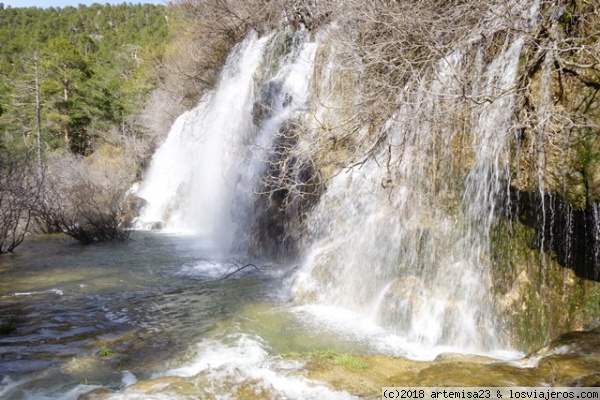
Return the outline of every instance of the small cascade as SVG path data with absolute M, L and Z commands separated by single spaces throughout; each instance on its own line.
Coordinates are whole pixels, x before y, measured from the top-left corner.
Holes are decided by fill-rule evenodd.
M 293 131 L 309 107 L 309 96 L 318 41 L 310 42 L 308 31 L 301 29 L 292 36 L 291 45 L 285 50 L 289 51 L 283 58 L 274 76 L 267 76 L 267 81 L 259 88 L 259 95 L 253 106 L 254 123 L 259 128 L 254 141 L 247 147 L 244 158 L 244 167 L 240 172 L 232 212 L 235 219 L 239 222 L 237 248 L 254 255 L 275 255 L 284 240 L 285 230 L 285 218 L 282 214 L 282 197 L 276 182 L 282 174 L 286 173 L 287 142 L 298 134 Z M 290 32 L 284 32 L 273 41 L 272 53 L 281 52 L 281 42 L 290 36 Z M 272 60 L 270 65 L 268 61 L 265 66 L 272 69 L 277 66 L 277 60 Z M 271 53 L 271 59 L 277 55 Z

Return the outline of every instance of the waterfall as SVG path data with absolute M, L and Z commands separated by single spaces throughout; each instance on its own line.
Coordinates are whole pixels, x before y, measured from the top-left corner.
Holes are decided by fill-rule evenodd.
M 223 250 L 229 248 L 238 233 L 242 235 L 251 229 L 253 206 L 261 189 L 260 178 L 270 166 L 269 156 L 273 141 L 277 138 L 284 123 L 296 117 L 306 106 L 317 43 L 310 43 L 306 29 L 293 34 L 286 32 L 261 38 L 252 31 L 244 41 L 234 48 L 227 59 L 215 90 L 204 96 L 197 107 L 181 115 L 174 123 L 166 139 L 156 152 L 145 178 L 138 191 L 138 196 L 149 202 L 139 218 L 138 226 L 142 228 L 158 227 L 170 231 L 187 232 L 208 238 Z M 291 37 L 291 45 L 281 46 L 286 39 Z
M 273 39 L 270 55 L 265 63 L 265 67 L 276 71 L 261 84 L 253 110 L 254 122 L 258 130 L 253 142 L 248 145 L 245 155 L 245 167 L 240 172 L 232 213 L 240 225 L 236 247 L 245 252 L 254 255 L 276 254 L 285 234 L 283 226 L 285 217 L 280 216 L 281 204 L 277 204 L 278 185 L 272 185 L 276 175 L 283 173 L 286 154 L 282 149 L 289 137 L 293 135 L 293 127 L 309 107 L 308 103 L 315 58 L 318 42 L 310 42 L 308 31 L 301 29 L 293 35 L 284 31 Z M 278 61 L 277 57 L 280 52 L 286 53 L 282 60 Z M 282 43 L 291 38 L 291 43 L 282 47 Z
M 226 62 L 215 90 L 205 95 L 197 107 L 181 115 L 174 123 L 166 139 L 156 152 L 145 178 L 138 192 L 139 196 L 147 200 L 148 204 L 140 218 L 141 224 L 147 226 L 158 223 L 162 228 L 177 231 L 185 231 L 208 236 L 218 242 L 228 243 L 236 227 L 229 215 L 229 209 L 237 178 L 236 174 L 240 157 L 241 146 L 245 139 L 253 134 L 252 112 L 255 84 L 255 74 L 261 63 L 264 48 L 269 38 L 260 38 L 252 32 L 245 40 L 232 51 Z
M 489 258 L 490 234 L 498 208 L 506 197 L 509 163 L 509 142 L 512 132 L 516 82 L 523 39 L 517 37 L 507 39 L 502 50 L 490 61 L 484 62 L 481 50 L 468 44 L 443 58 L 430 70 L 429 79 L 416 79 L 408 83 L 401 96 L 399 109 L 382 129 L 386 139 L 374 157 L 335 176 L 308 221 L 308 247 L 304 264 L 294 283 L 295 299 L 301 303 L 319 304 L 353 310 L 388 328 L 418 346 L 433 347 L 442 346 L 464 351 L 491 351 L 507 345 L 505 338 L 499 335 L 495 319 Z M 468 82 L 469 91 L 465 91 L 464 82 Z

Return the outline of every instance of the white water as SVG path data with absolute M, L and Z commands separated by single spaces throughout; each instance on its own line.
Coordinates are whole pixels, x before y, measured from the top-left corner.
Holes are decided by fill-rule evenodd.
M 252 32 L 229 56 L 215 90 L 204 97 L 197 107 L 179 117 L 174 124 L 167 138 L 154 155 L 150 168 L 138 192 L 148 203 L 138 221 L 138 227 L 147 228 L 158 226 L 167 231 L 186 232 L 207 237 L 223 249 L 227 249 L 235 234 L 247 228 L 252 217 L 254 200 L 259 190 L 259 181 L 268 166 L 270 149 L 284 123 L 295 118 L 306 108 L 317 44 L 310 42 L 306 31 L 298 31 L 293 38 L 293 45 L 273 77 L 269 71 L 276 40 L 273 35 L 261 38 Z M 254 107 L 258 101 L 263 109 L 263 119 L 257 122 Z
M 235 222 L 231 220 L 229 206 L 232 202 L 243 143 L 256 132 L 252 122 L 252 108 L 255 86 L 255 75 L 261 63 L 264 49 L 269 37 L 260 38 L 252 32 L 229 56 L 216 89 L 205 96 L 197 107 L 179 117 L 174 124 L 167 138 L 154 155 L 151 166 L 137 194 L 149 202 L 140 218 L 140 224 L 147 227 L 159 221 L 163 228 L 172 231 L 185 231 L 210 237 L 217 243 L 228 244 L 235 229 Z
M 333 391 L 322 385 L 311 381 L 296 372 L 303 366 L 299 362 L 270 356 L 259 339 L 253 338 L 246 335 L 237 335 L 233 338 L 234 344 L 226 345 L 219 341 L 206 341 L 197 346 L 198 355 L 194 361 L 177 369 L 167 371 L 162 375 L 170 376 L 194 377 L 203 373 L 210 384 L 206 391 L 218 397 L 230 390 L 232 386 L 226 382 L 243 380 L 251 382 L 256 382 L 253 389 L 259 394 L 262 390 L 277 393 L 277 397 L 293 399 L 320 399 L 343 400 L 356 398 L 345 393 Z
M 110 379 L 112 392 L 101 398 L 156 399 L 190 398 L 177 390 L 177 384 L 187 385 L 217 398 L 236 398 L 237 388 L 251 389 L 264 398 L 317 399 L 351 399 L 303 376 L 300 364 L 277 356 L 286 352 L 333 348 L 342 352 L 378 352 L 428 361 L 445 351 L 485 353 L 505 360 L 519 355 L 507 350 L 494 320 L 489 265 L 489 232 L 505 185 L 514 98 L 513 88 L 523 41 L 511 37 L 490 63 L 469 44 L 436 63 L 428 80 L 410 82 L 401 97 L 401 106 L 384 127 L 389 135 L 374 158 L 360 166 L 342 172 L 327 184 L 327 190 L 309 216 L 305 254 L 300 270 L 288 279 L 292 268 L 277 266 L 219 282 L 230 266 L 226 258 L 212 257 L 226 249 L 236 234 L 252 226 L 255 199 L 276 136 L 287 121 L 304 122 L 316 108 L 317 119 L 334 118 L 339 96 L 327 94 L 327 79 L 340 79 L 333 62 L 318 73 L 319 41 L 311 42 L 305 32 L 299 32 L 289 53 L 274 60 L 274 36 L 261 38 L 252 33 L 230 54 L 215 90 L 204 97 L 197 107 L 179 118 L 156 155 L 138 193 L 149 202 L 139 224 L 148 227 L 159 221 L 165 230 L 190 232 L 203 236 L 191 250 L 176 249 L 177 258 L 152 242 L 149 258 L 136 261 L 145 249 L 125 260 L 119 273 L 104 270 L 70 291 L 54 285 L 10 292 L 26 299 L 44 294 L 61 299 L 91 288 L 112 277 L 133 293 L 132 297 L 89 301 L 98 314 L 90 323 L 96 327 L 98 317 L 117 326 L 135 323 L 137 312 L 159 313 L 164 320 L 147 325 L 154 332 L 169 331 L 191 345 L 185 360 L 163 347 L 159 372 L 125 371 Z M 26 391 L 33 380 L 6 377 L 1 381 L 0 397 Z M 100 387 L 68 381 L 64 388 L 52 388 L 67 400 Z M 257 121 L 254 108 L 258 100 L 269 107 L 262 119 Z M 169 278 L 136 290 L 141 281 L 163 275 Z M 466 99 L 460 79 L 467 77 L 471 84 Z M 27 393 L 43 398 L 44 384 Z M 457 159 L 456 146 L 463 146 L 465 160 Z M 321 89 L 319 102 L 312 97 L 315 85 Z M 222 304 L 214 293 L 224 288 Z M 87 352 L 72 355 L 74 362 Z
M 511 135 L 518 63 L 523 41 L 518 38 L 508 41 L 492 62 L 484 63 L 481 54 L 469 46 L 457 50 L 440 61 L 430 73 L 430 79 L 409 82 L 400 101 L 401 107 L 384 128 L 388 131 L 388 137 L 375 157 L 360 166 L 339 174 L 332 180 L 308 222 L 310 241 L 303 268 L 295 280 L 294 293 L 299 301 L 352 310 L 366 319 L 360 324 L 370 323 L 387 327 L 399 339 L 391 340 L 413 358 L 432 357 L 444 351 L 483 353 L 495 352 L 508 345 L 495 322 L 489 261 L 490 229 L 496 217 L 496 210 L 506 186 L 508 166 L 508 145 Z M 464 82 L 469 82 L 470 92 L 464 92 Z

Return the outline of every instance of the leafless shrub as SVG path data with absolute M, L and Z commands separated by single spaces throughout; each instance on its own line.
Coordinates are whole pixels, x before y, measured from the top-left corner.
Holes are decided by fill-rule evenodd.
M 63 154 L 50 160 L 48 169 L 43 201 L 36 211 L 40 222 L 50 228 L 61 232 L 84 244 L 113 240 L 122 241 L 128 240 L 132 217 L 126 206 L 126 199 L 133 177 L 133 166 L 95 153 L 95 159 L 82 159 L 72 155 Z
M 317 10 L 313 14 L 335 18 L 336 23 L 329 34 L 336 45 L 331 51 L 336 53 L 332 62 L 335 66 L 331 83 L 327 88 L 316 88 L 317 103 L 324 99 L 322 107 L 344 107 L 350 97 L 352 110 L 336 109 L 328 113 L 339 114 L 334 117 L 314 116 L 320 126 L 307 128 L 306 121 L 286 127 L 277 133 L 276 143 L 268 162 L 269 168 L 265 190 L 272 198 L 275 193 L 285 193 L 284 205 L 313 196 L 324 182 L 318 172 L 325 171 L 325 181 L 335 174 L 331 169 L 360 164 L 377 152 L 384 143 L 386 132 L 383 126 L 405 101 L 415 101 L 409 92 L 421 90 L 420 80 L 431 79 L 437 63 L 467 41 L 470 36 L 477 36 L 476 28 L 484 24 L 492 5 L 482 0 L 454 1 L 420 0 L 416 2 L 402 1 L 378 1 L 368 2 L 350 1 L 299 2 L 285 9 L 284 15 L 294 13 L 290 9 L 308 8 Z M 329 103 L 325 98 L 338 96 Z M 339 155 L 330 160 L 327 155 L 335 154 Z M 345 92 L 331 94 L 331 90 Z M 325 77 L 317 77 L 316 82 Z M 421 110 L 415 105 L 414 110 Z
M 160 75 L 160 89 L 170 94 L 174 102 L 188 109 L 196 104 L 201 94 L 214 86 L 219 71 L 230 49 L 237 43 L 252 29 L 263 35 L 275 28 L 288 24 L 296 26 L 300 24 L 314 26 L 324 22 L 330 14 L 329 7 L 320 6 L 314 1 L 269 0 L 173 0 L 180 21 L 177 27 L 175 37 L 167 52 Z
M 257 255 L 288 256 L 297 252 L 297 240 L 304 232 L 307 213 L 318 200 L 323 188 L 321 178 L 312 158 L 312 149 L 305 148 L 302 138 L 306 133 L 299 121 L 288 121 L 275 134 L 274 142 L 260 161 L 265 166 L 265 170 L 260 180 L 255 187 L 255 197 L 252 202 L 251 221 L 251 227 L 247 230 L 252 233 L 252 245 L 250 251 Z
M 32 220 L 32 211 L 40 201 L 40 191 L 42 180 L 33 157 L 28 154 L 20 154 L 0 147 L 0 254 L 13 251 L 23 241 Z
M 165 52 L 164 59 L 157 71 L 158 85 L 149 99 L 142 116 L 142 122 L 158 139 L 165 136 L 174 120 L 183 112 L 195 106 L 203 94 L 214 87 L 219 72 L 230 50 L 254 25 L 264 16 L 263 12 L 267 5 L 261 6 L 261 10 L 256 9 L 256 14 L 249 14 L 249 10 L 262 2 L 254 1 L 249 2 L 224 0 L 174 0 L 172 9 L 174 18 L 172 24 L 176 24 L 172 29 L 174 37 Z
M 178 13 L 179 22 L 176 31 L 176 36 L 167 51 L 160 75 L 160 89 L 170 94 L 176 104 L 180 104 L 185 108 L 189 108 L 196 104 L 201 94 L 214 86 L 219 71 L 230 49 L 251 29 L 262 30 L 266 29 L 264 24 L 274 19 L 271 15 L 276 2 L 223 0 L 179 0 L 172 2 L 178 6 L 174 8 Z
M 228 278 L 238 273 L 243 271 L 248 268 L 252 268 L 257 271 L 261 272 L 260 268 L 254 264 L 250 263 L 245 263 L 239 260 L 233 259 L 229 259 L 223 263 L 223 266 L 227 268 L 225 272 L 220 279 L 223 280 Z
M 345 12 L 343 16 L 343 26 L 346 45 L 352 48 L 360 61 L 360 67 L 363 72 L 363 107 L 373 110 L 374 123 L 379 124 L 390 116 L 398 104 L 398 96 L 405 88 L 410 79 L 417 80 L 429 71 L 433 64 L 451 53 L 459 43 L 469 36 L 482 21 L 492 2 L 477 0 L 454 0 L 450 1 L 430 0 L 390 1 L 352 2 L 345 6 Z

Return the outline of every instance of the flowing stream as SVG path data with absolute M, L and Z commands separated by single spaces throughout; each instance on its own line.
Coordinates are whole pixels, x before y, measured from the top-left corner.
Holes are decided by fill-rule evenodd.
M 259 38 L 253 33 L 231 53 L 217 88 L 194 109 L 178 118 L 164 144 L 157 152 L 139 194 L 149 202 L 138 224 L 142 229 L 160 225 L 162 233 L 135 231 L 128 245 L 101 245 L 83 248 L 55 237 L 31 238 L 21 248 L 19 254 L 2 258 L 2 314 L 13 318 L 17 331 L 1 338 L 0 397 L 10 399 L 32 398 L 73 399 L 90 392 L 110 398 L 185 398 L 201 396 L 236 399 L 239 387 L 244 385 L 268 397 L 309 398 L 349 398 L 346 393 L 336 393 L 302 376 L 300 363 L 279 357 L 284 353 L 329 350 L 344 352 L 405 352 L 394 340 L 399 339 L 373 324 L 365 326 L 360 316 L 349 312 L 337 323 L 321 318 L 306 307 L 290 303 L 290 287 L 298 265 L 282 265 L 265 260 L 247 260 L 232 250 L 233 236 L 246 223 L 243 218 L 233 218 L 252 202 L 257 176 L 266 168 L 262 160 L 280 125 L 304 108 L 316 47 L 303 32 L 296 34 L 276 73 L 258 68 L 268 46 L 274 47 L 272 37 Z M 144 381 L 193 376 L 201 380 L 192 391 L 175 391 L 143 388 Z M 262 95 L 268 103 L 259 130 L 252 127 L 252 107 L 256 95 L 255 81 L 262 76 L 268 83 Z M 348 324 L 363 327 L 348 331 Z

